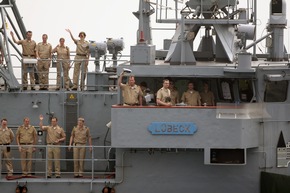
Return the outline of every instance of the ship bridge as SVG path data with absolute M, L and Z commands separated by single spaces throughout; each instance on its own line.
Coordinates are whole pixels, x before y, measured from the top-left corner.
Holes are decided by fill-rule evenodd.
M 143 106 L 131 106 L 113 105 L 111 113 L 112 121 L 112 146 L 119 148 L 164 149 L 168 148 L 175 149 L 192 149 L 204 151 L 204 164 L 246 164 L 247 150 L 254 149 L 259 147 L 259 139 L 261 131 L 261 124 L 263 120 L 271 118 L 267 108 L 263 103 L 266 101 L 283 101 L 287 100 L 285 94 L 288 93 L 288 75 L 277 82 L 277 78 L 285 69 L 287 74 L 290 72 L 286 63 L 282 64 L 279 68 L 275 65 L 260 63 L 261 64 L 251 70 L 244 72 L 229 71 L 228 67 L 218 66 L 174 66 L 166 64 L 144 66 L 140 65 L 126 65 L 117 67 L 120 74 L 124 69 L 130 69 L 128 76 L 134 75 L 137 83 L 146 82 L 151 93 L 152 99 Z M 188 82 L 194 82 L 194 89 L 202 93 L 203 87 L 203 83 L 206 82 L 210 85 L 210 90 L 214 93 L 215 103 L 212 107 L 205 104 L 198 106 L 188 106 L 183 103 L 179 103 L 173 106 L 157 106 L 155 101 L 156 93 L 162 86 L 162 80 L 165 78 L 173 82 L 180 96 L 187 90 L 186 86 Z M 279 84 L 283 90 L 275 91 L 270 89 L 272 84 Z M 119 90 L 118 104 L 122 104 L 122 94 Z M 264 89 L 263 97 L 256 92 L 261 89 Z M 278 95 L 272 96 L 275 92 L 280 92 L 279 97 Z M 221 155 L 217 160 L 216 154 Z M 266 87 L 262 86 L 266 83 Z

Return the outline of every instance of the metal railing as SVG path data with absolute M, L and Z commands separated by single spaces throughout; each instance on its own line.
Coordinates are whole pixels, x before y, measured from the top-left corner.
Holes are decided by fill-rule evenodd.
M 70 83 L 70 87 L 72 87 L 72 85 L 74 66 L 75 62 L 78 61 L 82 62 L 78 79 L 78 87 L 88 88 L 87 87 L 87 77 L 84 70 L 85 63 L 88 63 L 88 67 L 87 72 L 103 72 L 107 69 L 106 68 L 111 66 L 113 62 L 117 61 L 116 60 L 111 59 L 104 58 L 106 59 L 99 59 L 97 60 L 93 59 L 89 59 L 77 60 L 73 59 L 68 61 L 70 65 L 69 70 L 68 79 Z M 49 87 L 49 90 L 55 90 L 56 88 L 60 88 L 60 90 L 65 90 L 65 85 L 63 68 L 62 66 L 63 60 L 54 59 L 53 62 L 50 58 L 49 60 L 51 61 L 49 70 L 48 75 L 49 82 L 48 85 L 43 85 L 43 86 Z M 22 83 L 22 78 L 23 74 L 22 69 L 22 62 L 20 58 L 16 55 L 11 55 L 12 57 L 16 59 L 14 60 L 20 63 L 20 65 L 13 65 L 14 74 L 17 80 L 21 85 Z M 57 70 L 56 63 L 58 63 L 61 65 L 60 70 L 60 84 L 57 84 Z M 121 56 L 126 59 L 119 59 L 117 60 L 118 65 L 126 63 L 128 63 L 128 60 L 129 56 Z M 38 75 L 41 76 L 41 72 L 38 72 L 37 67 L 37 63 L 33 65 L 33 73 Z M 115 87 L 117 83 L 113 82 L 110 82 L 113 84 L 107 85 L 90 85 L 97 87 L 97 86 L 106 87 Z M 98 64 L 101 71 L 97 71 L 96 61 L 100 63 Z M 28 84 L 29 86 L 34 87 L 36 86 L 36 89 L 38 89 L 38 85 L 37 84 L 33 85 Z M 30 78 L 28 74 L 28 82 L 30 82 Z M 49 59 L 38 59 L 44 61 Z M 81 85 L 81 80 L 83 80 L 83 85 Z
M 72 146 L 70 151 L 67 149 L 71 146 L 63 145 L 33 145 L 37 149 L 33 152 L 32 161 L 32 172 L 31 170 L 32 177 L 37 178 L 47 179 L 48 175 L 48 171 L 47 170 L 49 161 L 55 162 L 56 161 L 60 161 L 60 165 L 61 175 L 64 178 L 73 178 L 74 174 L 73 167 L 75 159 L 73 159 L 73 148 L 79 148 L 80 146 Z M 89 148 L 91 146 L 81 146 L 86 148 L 86 154 L 85 159 L 76 159 L 85 161 L 84 162 L 84 167 L 83 178 L 93 180 L 97 178 L 100 179 L 114 179 L 115 175 L 115 159 L 109 158 L 114 156 L 112 147 L 108 146 L 92 146 L 92 150 L 90 153 Z M 5 164 L 7 160 L 11 160 L 13 167 L 13 176 L 9 177 L 11 179 L 16 179 L 21 178 L 22 172 L 21 165 L 21 161 L 30 159 L 21 159 L 18 145 L 0 145 L 1 154 L 4 147 L 5 148 L 10 147 L 11 158 L 4 158 L 0 155 L 0 180 L 4 178 L 3 174 L 7 173 Z M 52 147 L 59 147 L 61 150 L 60 159 L 48 159 L 48 148 Z M 55 175 L 54 166 L 52 169 L 52 175 Z M 71 152 L 71 156 L 68 156 L 67 152 Z M 31 147 L 32 145 L 26 145 L 26 147 Z M 103 150 L 107 153 L 104 156 Z M 72 168 L 71 170 L 68 168 Z

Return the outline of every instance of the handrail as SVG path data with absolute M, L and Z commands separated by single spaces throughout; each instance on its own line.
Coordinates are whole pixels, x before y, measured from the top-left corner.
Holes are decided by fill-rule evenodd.
M 89 152 L 90 157 L 86 156 L 85 159 L 78 159 L 76 160 L 84 160 L 84 165 L 86 166 L 84 172 L 84 179 L 88 179 L 93 180 L 97 177 L 100 179 L 108 179 L 103 176 L 109 176 L 110 178 L 115 175 L 115 171 L 106 171 L 108 166 L 109 162 L 115 162 L 115 159 L 103 158 L 101 157 L 103 154 L 96 155 L 95 151 L 96 151 L 100 148 L 110 148 L 106 151 L 108 155 L 113 147 L 107 146 L 92 146 L 92 152 L 90 153 L 88 149 L 91 146 L 81 146 L 86 148 L 86 152 Z M 33 154 L 32 160 L 33 164 L 39 164 L 42 166 L 35 168 L 33 172 L 34 176 L 38 178 L 47 179 L 47 165 L 49 161 L 59 160 L 61 165 L 66 164 L 67 167 L 68 162 L 72 162 L 76 159 L 70 158 L 63 158 L 61 154 L 61 159 L 48 159 L 48 147 L 61 147 L 61 153 L 66 152 L 70 146 L 64 145 L 26 145 L 26 147 L 35 147 L 36 151 Z M 16 167 L 21 165 L 19 162 L 23 160 L 30 160 L 28 159 L 21 159 L 18 150 L 18 145 L 9 145 L 11 153 L 11 158 L 12 164 L 14 168 L 14 177 L 22 173 L 21 168 L 19 169 Z M 62 170 L 61 173 L 64 177 L 73 178 L 74 174 L 74 171 L 70 171 Z M 6 157 L 5 159 L 0 156 L 0 163 L 4 163 L 0 165 L 0 182 L 3 177 L 2 174 L 2 169 L 5 165 Z M 94 165 L 102 163 L 103 162 L 107 162 L 106 167 L 102 170 L 97 170 Z M 0 149 L 5 148 L 5 145 L 0 145 Z M 91 165 L 89 168 L 88 165 L 91 161 Z M 72 152 L 74 147 L 70 147 Z M 73 165 L 73 163 L 70 164 Z
M 62 71 L 63 69 L 62 67 L 61 69 L 60 75 L 61 74 L 60 80 L 61 78 L 60 85 L 56 84 L 57 77 L 57 73 L 56 66 L 50 66 L 49 73 L 49 84 L 44 86 L 48 86 L 55 90 L 52 88 L 56 87 L 60 87 L 60 91 L 61 89 L 65 88 L 64 75 Z M 93 63 L 97 60 L 93 59 L 88 59 L 76 60 L 74 59 L 68 60 L 70 64 L 69 73 L 69 80 L 73 80 L 73 72 L 74 64 L 76 61 L 87 62 L 89 63 L 87 72 L 94 72 L 92 71 L 91 70 L 91 63 L 95 64 Z M 15 76 L 18 82 L 21 83 L 22 79 L 22 69 L 21 65 L 13 65 L 13 68 L 16 69 Z M 110 62 L 114 62 L 115 60 L 105 58 L 107 59 L 98 59 L 98 61 L 104 63 L 105 67 L 109 66 Z M 118 85 L 114 84 L 111 84 L 109 85 L 92 85 L 90 86 L 97 87 L 114 87 Z M 83 80 L 85 76 L 83 72 L 83 64 L 81 68 L 81 73 L 79 77 L 79 81 L 80 81 L 82 77 Z M 126 62 L 128 62 L 128 60 L 122 60 L 121 59 L 117 61 L 120 65 Z M 55 59 L 57 60 L 53 60 L 53 63 L 61 62 L 61 65 L 63 60 Z M 17 55 L 13 55 L 11 56 L 16 57 L 19 62 L 21 62 L 21 60 Z M 48 60 L 52 61 L 51 59 L 37 59 L 44 61 Z M 84 87 L 87 87 L 87 81 L 84 82 Z M 38 71 L 35 65 L 34 70 L 34 71 Z M 41 73 L 37 72 L 35 72 L 39 74 Z M 79 86 L 81 86 L 80 83 Z

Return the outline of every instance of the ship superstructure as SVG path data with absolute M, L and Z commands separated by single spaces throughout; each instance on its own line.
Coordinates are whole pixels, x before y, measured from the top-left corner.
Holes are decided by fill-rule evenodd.
M 284 30 L 287 25 L 286 0 L 272 0 L 270 4 L 269 17 L 266 35 L 256 39 L 256 15 L 258 10 L 257 1 L 247 1 L 245 7 L 240 7 L 241 2 L 234 0 L 218 0 L 160 1 L 152 2 L 140 0 L 139 9 L 133 13 L 139 21 L 136 45 L 132 46 L 129 60 L 119 60 L 119 54 L 123 49 L 123 40 L 111 38 L 104 42 L 90 42 L 91 55 L 97 70 L 87 73 L 86 90 L 82 91 L 51 90 L 47 91 L 23 91 L 21 84 L 13 72 L 10 50 L 10 40 L 4 28 L 2 30 L 1 47 L 4 48 L 5 62 L 1 67 L 0 74 L 7 86 L 0 92 L 1 116 L 9 118 L 9 127 L 15 131 L 22 122 L 23 117 L 28 116 L 33 124 L 38 125 L 38 114 L 44 114 L 47 122 L 54 116 L 59 117 L 59 123 L 69 135 L 79 116 L 85 117 L 86 123 L 91 129 L 94 149 L 92 154 L 87 153 L 85 164 L 86 174 L 83 179 L 73 179 L 73 164 L 72 153 L 67 150 L 67 142 L 62 145 L 62 179 L 46 179 L 47 154 L 44 134 L 39 131 L 37 152 L 35 154 L 33 178 L 19 178 L 20 161 L 16 146 L 12 145 L 13 160 L 15 168 L 14 178 L 5 178 L 5 169 L 1 176 L 0 185 L 7 192 L 12 192 L 18 183 L 27 183 L 30 192 L 100 192 L 105 186 L 114 187 L 117 192 L 165 192 L 174 193 L 182 191 L 206 193 L 251 192 L 264 192 L 274 186 L 278 192 L 290 191 L 279 184 L 281 176 L 289 176 L 289 143 L 290 139 L 289 126 L 289 82 L 290 78 L 289 57 L 284 44 Z M 201 92 L 205 81 L 215 96 L 215 105 L 187 106 L 183 103 L 168 107 L 156 106 L 155 95 L 165 77 L 173 81 L 180 95 L 187 90 L 187 82 L 194 82 L 195 89 Z M 145 81 L 150 89 L 151 99 L 143 106 L 122 106 L 122 92 L 116 86 L 118 77 L 126 68 L 127 76 L 134 75 L 138 84 Z M 164 49 L 157 50 L 152 36 L 150 18 L 155 14 L 158 23 L 174 24 L 175 28 L 172 39 L 164 39 Z M 15 1 L 3 0 L 0 5 L 3 24 L 6 17 L 12 22 L 6 11 L 11 8 L 18 22 L 19 37 L 24 36 L 25 27 L 21 20 Z M 266 40 L 267 53 L 259 55 L 256 51 L 256 44 Z M 106 57 L 109 53 L 112 57 L 113 67 L 106 67 Z M 175 11 L 173 16 L 166 14 L 172 4 Z M 201 40 L 197 41 L 197 34 L 202 34 Z M 272 183 L 266 183 L 269 178 Z

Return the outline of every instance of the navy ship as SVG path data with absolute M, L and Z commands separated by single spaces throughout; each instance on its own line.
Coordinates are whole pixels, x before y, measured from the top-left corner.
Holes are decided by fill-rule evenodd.
M 289 192 L 290 130 L 289 132 L 290 93 L 289 85 L 290 75 L 289 54 L 284 43 L 286 38 L 284 31 L 287 27 L 286 8 L 286 0 L 271 0 L 266 32 L 262 37 L 257 38 L 257 13 L 262 5 L 255 0 L 242 1 L 234 0 L 178 0 L 141 1 L 132 16 L 139 20 L 136 44 L 130 47 L 130 55 L 127 59 L 120 56 L 124 47 L 124 39 L 110 38 L 103 42 L 90 41 L 90 60 L 95 66 L 95 72 L 88 72 L 84 89 L 66 90 L 63 83 L 56 85 L 54 60 L 50 72 L 49 90 L 30 89 L 24 90 L 21 81 L 16 72 L 21 72 L 22 56 L 18 47 L 14 45 L 7 32 L 6 22 L 14 31 L 19 40 L 25 38 L 26 28 L 15 0 L 1 0 L 0 5 L 2 25 L 0 43 L 4 60 L 0 67 L 0 74 L 2 85 L 0 93 L 1 116 L 8 118 L 8 127 L 15 132 L 25 117 L 29 117 L 31 123 L 38 129 L 38 141 L 33 158 L 33 176 L 21 177 L 20 158 L 16 143 L 10 145 L 14 170 L 13 177 L 7 177 L 2 157 L 0 181 L 1 192 L 14 192 L 17 186 L 26 186 L 30 193 L 67 192 L 75 193 L 84 192 L 96 193 L 102 192 L 106 186 L 111 192 L 170 193 L 185 192 L 208 193 L 242 193 Z M 216 99 L 213 105 L 189 106 L 180 101 L 172 106 L 156 106 L 155 95 L 165 78 L 170 79 L 175 85 L 180 95 L 187 90 L 187 82 L 194 82 L 195 89 L 201 92 L 205 81 Z M 47 146 L 45 142 L 45 135 L 38 127 L 40 114 L 44 115 L 44 121 L 48 126 L 52 117 L 56 116 L 60 126 L 64 128 L 67 135 L 66 142 L 61 145 L 61 178 L 47 178 Z M 73 178 L 73 159 L 72 152 L 68 151 L 69 137 L 73 127 L 77 124 L 78 117 L 85 117 L 85 123 L 91 130 L 93 149 L 91 154 L 88 150 L 85 161 L 85 174 L 83 178 Z M 117 85 L 117 79 L 124 70 L 127 76 L 134 75 L 137 83 L 146 82 L 150 89 L 144 106 L 123 106 L 122 94 Z M 153 43 L 151 24 L 151 16 L 156 16 L 156 23 L 173 24 L 174 28 L 171 39 L 165 39 L 163 49 L 158 51 Z M 257 52 L 257 45 L 263 41 L 267 51 L 262 54 Z M 36 62 L 31 61 L 30 70 L 35 71 Z M 114 65 L 107 66 L 108 62 Z M 56 90 L 57 85 L 61 90 Z

